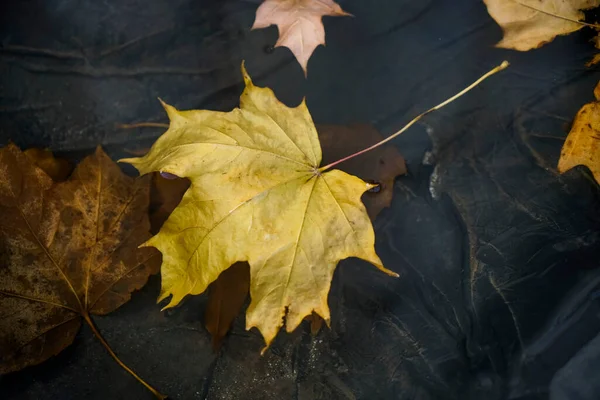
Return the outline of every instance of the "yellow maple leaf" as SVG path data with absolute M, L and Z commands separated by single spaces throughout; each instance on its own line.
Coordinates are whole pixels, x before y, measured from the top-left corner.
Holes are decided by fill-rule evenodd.
M 582 10 L 589 9 L 600 6 L 600 0 L 484 0 L 490 15 L 503 29 L 504 37 L 496 46 L 502 48 L 524 51 L 537 48 L 551 41 L 557 36 L 572 33 L 586 26 L 598 27 L 596 26 L 580 22 L 584 17 Z
M 600 81 L 595 89 L 594 93 L 597 101 L 584 105 L 580 110 L 576 116 L 572 127 L 563 146 L 558 165 L 559 172 L 563 173 L 572 168 L 578 165 L 584 165 L 588 167 L 592 173 L 596 181 L 600 184 Z
M 181 112 L 165 104 L 170 121 L 169 129 L 160 137 L 144 157 L 121 160 L 135 166 L 142 175 L 156 170 L 188 178 L 192 184 L 158 234 L 144 244 L 159 249 L 163 255 L 161 300 L 172 295 L 168 307 L 176 306 L 187 294 L 200 294 L 226 269 L 237 261 L 247 261 L 251 267 L 251 303 L 247 312 L 246 327 L 259 329 L 268 347 L 285 321 L 287 332 L 293 331 L 305 317 L 315 312 L 329 323 L 330 317 L 327 298 L 334 269 L 340 260 L 350 257 L 358 257 L 371 263 L 388 275 L 398 276 L 383 266 L 374 249 L 374 232 L 361 198 L 363 193 L 374 186 L 339 170 L 324 171 L 320 169 L 321 149 L 314 124 L 304 101 L 297 108 L 289 108 L 277 100 L 271 89 L 255 87 L 242 65 L 246 87 L 240 99 L 240 107 L 228 112 L 197 110 Z

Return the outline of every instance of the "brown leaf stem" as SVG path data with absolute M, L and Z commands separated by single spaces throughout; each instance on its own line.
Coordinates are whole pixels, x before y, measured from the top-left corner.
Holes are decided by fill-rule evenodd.
M 163 400 L 167 399 L 167 396 L 163 395 L 151 386 L 140 377 L 131 369 L 127 365 L 123 363 L 115 353 L 110 346 L 103 337 L 96 326 L 88 312 L 82 309 L 81 314 L 86 322 L 90 327 L 94 334 L 103 346 L 115 361 L 126 371 L 136 379 L 150 391 L 151 391 L 156 398 Z

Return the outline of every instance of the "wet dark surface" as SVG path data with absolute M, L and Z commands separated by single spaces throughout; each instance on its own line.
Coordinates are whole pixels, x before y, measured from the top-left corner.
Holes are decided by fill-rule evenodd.
M 114 158 L 150 144 L 160 129 L 119 130 L 115 124 L 143 121 L 166 122 L 157 96 L 178 107 L 228 110 L 237 105 L 243 83 L 239 70 L 242 59 L 258 85 L 271 86 L 282 101 L 295 106 L 304 95 L 316 123 L 372 123 L 385 135 L 392 134 L 415 115 L 445 99 L 506 58 L 513 65 L 455 103 L 431 115 L 393 142 L 407 160 L 409 175 L 397 179 L 393 204 L 375 220 L 378 252 L 387 267 L 403 275 L 395 281 L 356 259 L 342 262 L 336 273 L 330 297 L 332 327 L 311 338 L 308 323 L 292 334 L 281 334 L 263 358 L 259 355 L 263 341 L 256 331 L 246 332 L 241 316 L 218 356 L 212 353 L 209 335 L 201 325 L 205 296 L 190 298 L 180 307 L 162 314 L 154 303 L 160 285 L 157 277 L 115 313 L 95 320 L 122 360 L 172 399 L 454 399 L 571 400 L 600 398 L 598 375 L 600 368 L 600 190 L 583 167 L 558 176 L 555 168 L 562 143 L 577 109 L 593 99 L 593 88 L 600 78 L 599 68 L 586 69 L 583 64 L 593 56 L 592 31 L 580 31 L 533 52 L 519 53 L 493 48 L 502 35 L 480 1 L 345 0 L 339 3 L 356 17 L 325 19 L 328 46 L 318 48 L 309 63 L 308 81 L 287 49 L 269 49 L 278 36 L 275 28 L 250 32 L 258 1 L 148 0 L 97 1 L 21 0 L 0 5 L 0 143 L 12 140 L 22 147 L 45 146 L 76 159 L 101 142 Z M 0 399 L 151 399 L 150 393 L 116 365 L 86 327 L 70 348 L 43 364 L 0 378 Z

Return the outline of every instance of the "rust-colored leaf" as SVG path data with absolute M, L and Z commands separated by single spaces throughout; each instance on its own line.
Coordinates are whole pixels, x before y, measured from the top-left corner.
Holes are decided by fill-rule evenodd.
M 205 313 L 205 326 L 211 335 L 213 342 L 213 347 L 215 351 L 219 349 L 223 340 L 230 328 L 232 323 L 239 313 L 248 295 L 250 284 L 250 273 L 249 264 L 240 262 L 234 264 L 228 269 L 222 272 L 217 279 L 209 287 L 209 298 Z
M 149 180 L 126 177 L 100 148 L 80 163 L 67 182 L 56 183 L 12 143 L 0 150 L 0 373 L 6 373 L 43 362 L 72 343 L 83 318 L 107 348 L 90 316 L 111 313 L 129 300 L 132 292 L 142 287 L 150 275 L 158 271 L 160 260 L 158 252 L 150 248 L 137 249 L 150 236 L 148 216 Z M 164 397 L 129 371 L 158 397 Z
M 73 167 L 67 160 L 60 158 L 55 158 L 53 154 L 50 150 L 37 148 L 32 148 L 24 151 L 24 153 L 35 165 L 41 169 L 56 182 L 61 182 L 67 180 L 73 169 Z
M 600 184 L 600 81 L 595 89 L 594 93 L 597 101 L 584 105 L 580 110 L 575 118 L 573 125 L 563 146 L 558 165 L 559 172 L 563 173 L 572 168 L 578 165 L 584 165 L 588 167 L 592 173 L 596 181 Z

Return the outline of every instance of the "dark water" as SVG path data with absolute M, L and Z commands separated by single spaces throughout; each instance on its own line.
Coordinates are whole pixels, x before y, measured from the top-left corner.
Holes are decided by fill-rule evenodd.
M 326 18 L 327 47 L 318 48 L 309 63 L 308 81 L 287 49 L 270 49 L 277 37 L 276 27 L 250 32 L 258 0 L 126 0 L 116 1 L 22 0 L 0 5 L 0 143 L 12 140 L 22 147 L 46 146 L 76 159 L 100 143 L 116 158 L 151 144 L 161 130 L 120 130 L 115 124 L 143 121 L 166 122 L 158 97 L 177 107 L 228 110 L 236 106 L 243 86 L 239 69 L 242 59 L 258 85 L 272 87 L 283 102 L 296 106 L 304 95 L 316 123 L 370 123 L 389 136 L 415 115 L 445 99 L 506 58 L 513 65 L 445 109 L 431 115 L 392 143 L 407 159 L 409 174 L 396 180 L 394 204 L 376 219 L 377 249 L 386 266 L 403 276 L 395 281 L 356 259 L 340 263 L 330 295 L 332 327 L 312 338 L 307 325 L 292 334 L 281 334 L 265 357 L 258 356 L 263 341 L 256 331 L 246 332 L 241 316 L 218 356 L 211 352 L 209 336 L 202 326 L 203 296 L 188 299 L 181 307 L 162 314 L 154 303 L 160 285 L 157 277 L 114 314 L 97 319 L 99 327 L 122 359 L 160 390 L 175 399 L 455 399 L 570 400 L 600 398 L 600 191 L 583 167 L 558 176 L 555 168 L 562 143 L 577 109 L 593 99 L 592 90 L 600 78 L 599 68 L 586 69 L 583 64 L 594 55 L 590 30 L 560 38 L 539 50 L 523 53 L 494 49 L 502 34 L 480 1 L 340 0 L 340 4 L 356 18 Z M 0 378 L 0 399 L 145 399 L 151 394 L 115 364 L 86 328 L 70 348 L 42 365 Z

